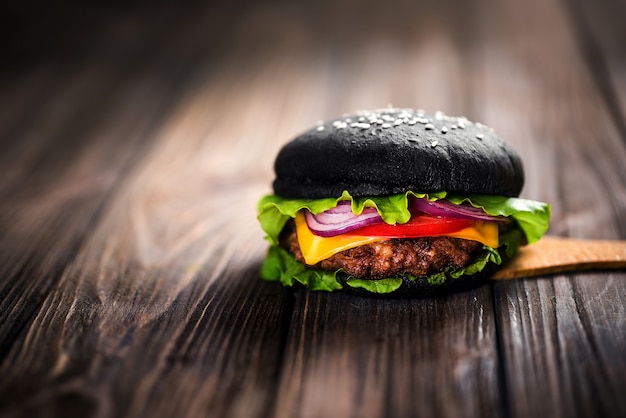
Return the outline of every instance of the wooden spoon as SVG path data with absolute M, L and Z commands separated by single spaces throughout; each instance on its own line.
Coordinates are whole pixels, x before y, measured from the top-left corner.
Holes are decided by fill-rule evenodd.
M 626 268 L 626 241 L 596 240 L 586 240 L 545 236 L 540 240 L 533 244 L 521 247 L 517 255 L 491 278 L 496 279 L 509 279 L 550 274 L 574 271 Z

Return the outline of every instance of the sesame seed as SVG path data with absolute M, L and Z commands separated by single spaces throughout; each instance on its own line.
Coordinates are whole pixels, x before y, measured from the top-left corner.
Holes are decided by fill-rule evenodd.
M 366 119 L 362 116 L 360 116 L 358 119 L 359 122 L 362 122 Z
M 371 125 L 368 123 L 360 123 L 358 127 L 361 129 L 369 129 Z
M 484 135 L 482 134 L 477 134 L 476 137 L 477 139 L 482 140 L 484 137 Z
M 413 119 L 412 119 L 408 121 L 408 124 L 411 125 L 415 125 L 417 122 L 417 120 Z
M 437 146 L 438 145 L 438 141 L 434 141 L 431 143 L 431 147 L 433 148 Z
M 396 119 L 393 124 L 395 126 L 397 126 L 403 123 L 402 119 Z
M 451 128 L 452 130 L 457 129 L 457 125 L 453 125 L 455 124 L 451 125 Z
M 388 123 L 384 123 L 380 126 L 382 126 L 382 128 L 390 128 L 392 125 Z
M 317 127 L 317 131 L 323 131 L 325 129 L 323 125 L 321 125 Z
M 445 134 L 445 132 L 446 134 L 448 130 L 447 127 L 445 127 L 445 126 L 441 128 L 441 132 Z
M 460 129 L 464 129 L 465 128 L 465 124 L 463 122 L 459 122 L 458 124 L 458 128 Z
M 423 127 L 427 130 L 431 130 L 434 129 L 434 125 L 430 123 L 428 123 Z

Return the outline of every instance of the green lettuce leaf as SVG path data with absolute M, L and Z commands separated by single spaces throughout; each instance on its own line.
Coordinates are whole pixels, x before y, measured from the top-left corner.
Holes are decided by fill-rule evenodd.
M 375 293 L 381 294 L 390 293 L 396 290 L 401 286 L 402 282 L 402 278 L 388 278 L 377 280 L 360 279 L 352 277 L 347 280 L 348 285 L 354 288 L 362 288 L 370 292 Z
M 360 214 L 366 206 L 376 208 L 384 221 L 389 224 L 407 223 L 411 216 L 408 207 L 408 200 L 410 196 L 432 200 L 446 199 L 455 204 L 468 203 L 475 207 L 481 208 L 489 215 L 510 217 L 515 220 L 520 229 L 524 232 L 528 243 L 535 242 L 548 231 L 550 215 L 550 206 L 545 203 L 526 199 L 476 194 L 458 195 L 444 191 L 433 193 L 421 193 L 410 191 L 403 193 L 389 196 L 363 197 L 354 198 L 346 190 L 339 198 L 310 199 L 284 199 L 274 195 L 267 195 L 260 200 L 258 206 L 258 219 L 269 240 L 272 244 L 278 244 L 278 236 L 288 220 L 295 217 L 298 211 L 305 208 L 313 213 L 317 214 L 336 206 L 339 201 L 351 201 L 354 214 Z
M 273 244 L 269 249 L 261 267 L 260 274 L 264 280 L 273 281 L 280 281 L 282 285 L 291 287 L 297 281 L 311 290 L 318 290 L 329 291 L 338 290 L 343 287 L 336 278 L 336 272 L 331 272 L 320 270 L 312 269 L 303 264 L 296 261 L 294 256 L 286 250 Z
M 529 244 L 538 241 L 548 230 L 551 212 L 550 207 L 547 203 L 520 198 L 510 198 L 499 196 L 472 194 L 461 196 L 450 194 L 445 198 L 455 204 L 461 204 L 466 202 L 477 208 L 481 208 L 489 215 L 510 217 L 514 219 L 525 234 Z

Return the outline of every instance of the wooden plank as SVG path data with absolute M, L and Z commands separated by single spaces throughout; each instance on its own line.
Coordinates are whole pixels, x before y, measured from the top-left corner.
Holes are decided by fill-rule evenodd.
M 621 358 L 626 340 L 624 336 L 624 311 L 621 301 L 625 295 L 621 286 L 615 284 L 624 281 L 623 275 L 611 274 L 601 278 L 578 275 L 574 278 L 563 277 L 514 281 L 505 289 L 501 289 L 500 282 L 495 287 L 496 305 L 502 318 L 502 339 L 503 357 L 507 376 L 506 385 L 511 401 L 512 416 L 532 416 L 537 413 L 549 413 L 559 416 L 586 416 L 599 414 L 603 416 L 623 416 L 624 405 L 619 388 L 624 384 L 624 363 Z
M 207 410 L 222 416 L 265 416 L 273 401 L 272 380 L 276 380 L 286 331 L 282 319 L 290 307 L 287 291 L 266 285 L 258 280 L 259 261 L 265 248 L 254 216 L 255 202 L 262 191 L 254 180 L 258 168 L 247 163 L 267 145 L 267 139 L 250 145 L 247 136 L 232 136 L 233 131 L 251 132 L 259 119 L 233 124 L 238 108 L 253 95 L 261 103 L 268 87 L 265 78 L 249 96 L 238 96 L 230 108 L 212 87 L 197 94 L 169 114 L 167 125 L 153 134 L 154 148 L 142 159 L 136 160 L 134 169 L 112 199 L 90 238 L 77 251 L 77 258 L 67 267 L 54 290 L 45 297 L 20 344 L 15 344 L 4 360 L 2 372 L 12 384 L 1 388 L 6 400 L 17 400 L 9 412 L 37 415 L 48 409 L 114 415 L 197 416 Z M 40 346 L 55 341 L 44 357 L 36 355 Z M 231 146 L 242 148 L 237 156 L 222 152 Z M 232 173 L 245 174 L 244 162 L 250 170 L 238 180 Z M 212 109 L 214 118 L 206 119 L 206 109 Z M 234 138 L 225 144 L 221 139 Z
M 626 5 L 619 1 L 603 1 L 598 8 L 588 2 L 576 0 L 571 0 L 566 3 L 570 12 L 572 22 L 579 36 L 578 42 L 581 52 L 590 66 L 595 83 L 603 96 L 614 122 L 618 128 L 623 140 L 626 140 L 626 88 L 626 53 L 624 49 L 626 42 L 626 29 L 622 23 L 626 17 Z
M 0 333 L 3 337 L 1 354 L 2 358 L 37 308 L 41 300 L 58 280 L 67 263 L 72 259 L 85 238 L 90 225 L 97 219 L 107 198 L 119 180 L 119 173 L 128 169 L 129 156 L 141 150 L 141 133 L 145 128 L 146 118 L 130 118 L 126 116 L 128 109 L 139 105 L 146 106 L 148 120 L 152 115 L 149 103 L 141 103 L 141 96 L 126 95 L 127 103 L 119 108 L 118 121 L 96 135 L 127 136 L 123 144 L 112 142 L 110 148 L 103 149 L 101 142 L 93 140 L 87 135 L 81 137 L 88 144 L 76 151 L 78 159 L 60 165 L 62 158 L 33 157 L 40 160 L 36 167 L 30 166 L 31 148 L 16 148 L 14 152 L 6 154 L 11 162 L 5 165 L 6 173 L 1 206 L 2 212 L 0 228 L 2 232 L 2 280 L 0 284 L 0 293 L 3 297 L 3 316 L 5 320 L 0 326 Z M 74 123 L 57 114 L 58 119 L 64 120 L 58 128 L 52 128 L 50 133 L 38 129 L 34 129 L 23 132 L 25 142 L 31 142 L 30 146 L 36 148 L 40 144 L 32 143 L 31 136 L 47 139 L 56 132 Z M 57 137 L 56 145 L 60 151 L 67 145 L 61 137 Z M 88 93 L 84 84 L 74 92 L 79 96 Z M 100 78 L 90 82 L 105 83 Z M 44 108 L 52 103 L 43 101 Z M 73 108 L 68 107 L 68 113 L 72 114 Z M 43 148 L 52 144 L 41 144 Z
M 3 271 L 0 292 L 3 297 L 3 315 L 5 319 L 0 326 L 0 333 L 3 337 L 0 352 L 2 358 L 32 317 L 42 300 L 53 287 L 89 232 L 89 226 L 96 222 L 108 197 L 125 173 L 132 169 L 131 161 L 142 151 L 165 103 L 175 101 L 177 93 L 163 89 L 159 79 L 136 80 L 133 76 L 134 67 L 145 53 L 106 71 L 101 70 L 107 58 L 96 52 L 65 71 L 59 70 L 54 63 L 42 62 L 41 67 L 19 75 L 19 81 L 6 99 L 5 106 L 21 107 L 23 113 L 18 120 L 6 118 L 3 133 L 4 151 L 1 156 L 3 171 L 0 187 Z M 156 37 L 152 34 L 140 39 L 139 45 L 160 40 L 164 35 L 156 30 Z M 162 76 L 170 77 L 171 67 L 159 67 Z M 128 53 L 127 48 L 116 48 L 118 55 Z M 163 58 L 158 54 L 149 63 Z M 23 100 L 14 103 L 15 96 Z
M 208 409 L 225 416 L 249 412 L 262 417 L 271 399 L 268 384 L 275 376 L 283 342 L 283 311 L 291 306 L 284 290 L 264 287 L 256 278 L 264 245 L 254 218 L 254 202 L 262 193 L 254 181 L 256 165 L 250 163 L 268 141 L 258 142 L 259 149 L 246 147 L 252 133 L 260 132 L 250 123 L 234 123 L 250 97 L 238 95 L 231 107 L 213 84 L 199 93 L 196 101 L 181 100 L 190 90 L 195 97 L 197 75 L 210 76 L 211 54 L 198 63 L 196 52 L 207 44 L 190 43 L 194 38 L 214 43 L 215 38 L 201 36 L 211 20 L 190 10 L 176 27 L 161 26 L 167 18 L 146 29 L 151 43 L 135 45 L 126 50 L 109 45 L 114 55 L 139 49 L 131 63 L 95 52 L 70 73 L 56 79 L 62 107 L 47 95 L 34 105 L 43 119 L 9 129 L 19 135 L 8 139 L 11 152 L 1 156 L 6 159 L 1 208 L 2 256 L 1 306 L 0 409 L 3 416 L 74 415 L 144 416 L 147 409 L 164 416 L 197 416 Z M 244 130 L 238 148 L 251 150 L 239 159 L 228 154 L 234 127 Z M 241 198 L 246 212 L 238 222 L 231 222 L 233 202 Z M 262 90 L 254 103 L 261 109 L 268 91 Z M 82 111 L 91 119 L 72 119 Z M 191 103 L 192 111 L 177 106 L 181 103 Z M 235 86 L 232 78 L 222 93 Z M 232 226 L 219 234 L 223 223 Z M 239 172 L 242 183 L 232 179 Z M 207 131 L 216 136 L 206 141 Z M 183 152 L 177 152 L 182 137 Z
M 225 416 L 263 416 L 272 399 L 268 395 L 282 351 L 283 337 L 282 309 L 289 309 L 283 289 L 263 286 L 257 279 L 258 264 L 252 263 L 241 269 L 199 271 L 192 274 L 164 269 L 133 276 L 128 270 L 141 270 L 108 254 L 103 254 L 100 263 L 84 259 L 77 260 L 62 278 L 60 284 L 44 302 L 28 331 L 25 341 L 9 353 L 2 371 L 7 380 L 2 385 L 3 413 L 21 416 L 39 416 L 51 411 L 66 414 L 120 416 L 197 416 L 209 411 Z
M 8 295 L 2 306 L 13 304 L 21 328 L 10 337 L 0 368 L 0 406 L 8 416 L 59 414 L 126 416 L 200 416 L 209 412 L 218 416 L 265 416 L 272 408 L 292 304 L 287 290 L 260 282 L 257 272 L 267 246 L 255 218 L 256 201 L 268 190 L 272 162 L 281 138 L 296 134 L 320 107 L 319 86 L 311 82 L 313 69 L 301 69 L 299 63 L 276 57 L 254 64 L 242 79 L 241 67 L 260 28 L 249 25 L 255 15 L 254 9 L 251 17 L 244 16 L 230 34 L 244 37 L 225 48 L 173 66 L 185 76 L 147 69 L 128 82 L 149 81 L 137 99 L 122 94 L 120 107 L 107 118 L 107 129 L 96 131 L 104 137 L 126 138 L 133 130 L 138 111 L 146 109 L 141 100 L 158 102 L 160 88 L 183 79 L 175 88 L 176 98 L 164 108 L 157 120 L 146 120 L 149 129 L 140 136 L 151 145 L 124 159 L 127 168 L 106 198 L 100 213 L 87 226 L 64 214 L 89 231 L 69 253 L 53 283 L 45 289 L 38 280 L 30 290 L 16 284 L 16 294 L 41 292 L 27 315 L 18 309 L 21 301 L 15 294 Z M 198 29 L 223 16 L 209 8 L 197 16 L 180 21 L 183 31 L 171 45 L 186 52 L 203 50 L 207 37 Z M 104 155 L 115 154 L 118 142 L 86 137 L 89 153 L 76 155 L 80 175 L 96 176 L 94 167 L 116 168 Z M 167 70 L 173 67 L 169 60 L 181 53 L 178 49 L 157 54 L 152 63 L 162 57 Z M 297 35 L 285 41 L 291 58 L 299 55 Z M 36 203 L 25 199 L 12 203 L 16 211 Z M 73 214 L 81 207 L 60 197 Z M 270 29 L 282 15 L 277 13 L 264 30 Z M 58 250 L 68 250 L 69 246 L 60 240 Z M 36 236 L 47 242 L 53 241 L 47 234 Z M 77 183 L 76 175 L 68 176 L 67 183 Z M 50 259 L 59 261 L 58 252 L 51 252 Z M 45 277 L 45 270 L 33 273 L 39 278 Z M 24 236 L 21 229 L 10 236 Z M 217 31 L 225 25 L 208 26 Z M 32 217 L 24 214 L 24 223 Z
M 499 390 L 497 350 L 494 338 L 495 330 L 489 287 L 483 287 L 476 290 L 438 299 L 410 300 L 377 300 L 341 295 L 305 292 L 297 294 L 294 315 L 282 379 L 274 415 L 278 417 L 301 416 L 352 416 L 369 417 L 392 416 L 498 416 L 503 414 Z
M 476 11 L 485 16 L 485 24 L 480 27 L 482 52 L 476 56 L 476 67 L 483 78 L 480 91 L 485 121 L 522 150 L 528 176 L 525 196 L 551 202 L 553 206 L 552 234 L 581 238 L 617 239 L 626 237 L 625 172 L 623 168 L 626 151 L 605 99 L 593 78 L 593 63 L 586 61 L 578 46 L 577 28 L 569 20 L 569 13 L 560 2 L 509 2 L 488 2 Z M 622 272 L 611 273 L 581 274 L 495 283 L 494 290 L 499 339 L 504 370 L 503 386 L 509 403 L 508 416 L 624 416 L 626 404 L 618 389 L 626 384 L 626 362 L 620 354 L 626 347 L 626 316 L 621 302 L 626 293 L 626 275 Z

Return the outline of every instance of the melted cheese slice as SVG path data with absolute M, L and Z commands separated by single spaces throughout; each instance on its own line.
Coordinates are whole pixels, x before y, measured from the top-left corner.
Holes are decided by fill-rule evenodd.
M 313 265 L 339 252 L 367 244 L 392 239 L 389 237 L 348 235 L 340 235 L 333 237 L 321 237 L 313 234 L 308 227 L 303 213 L 299 212 L 296 216 L 295 221 L 299 245 L 307 265 Z M 477 222 L 475 226 L 467 228 L 451 233 L 439 235 L 478 241 L 489 247 L 497 248 L 499 246 L 498 235 L 498 224 L 491 222 Z

